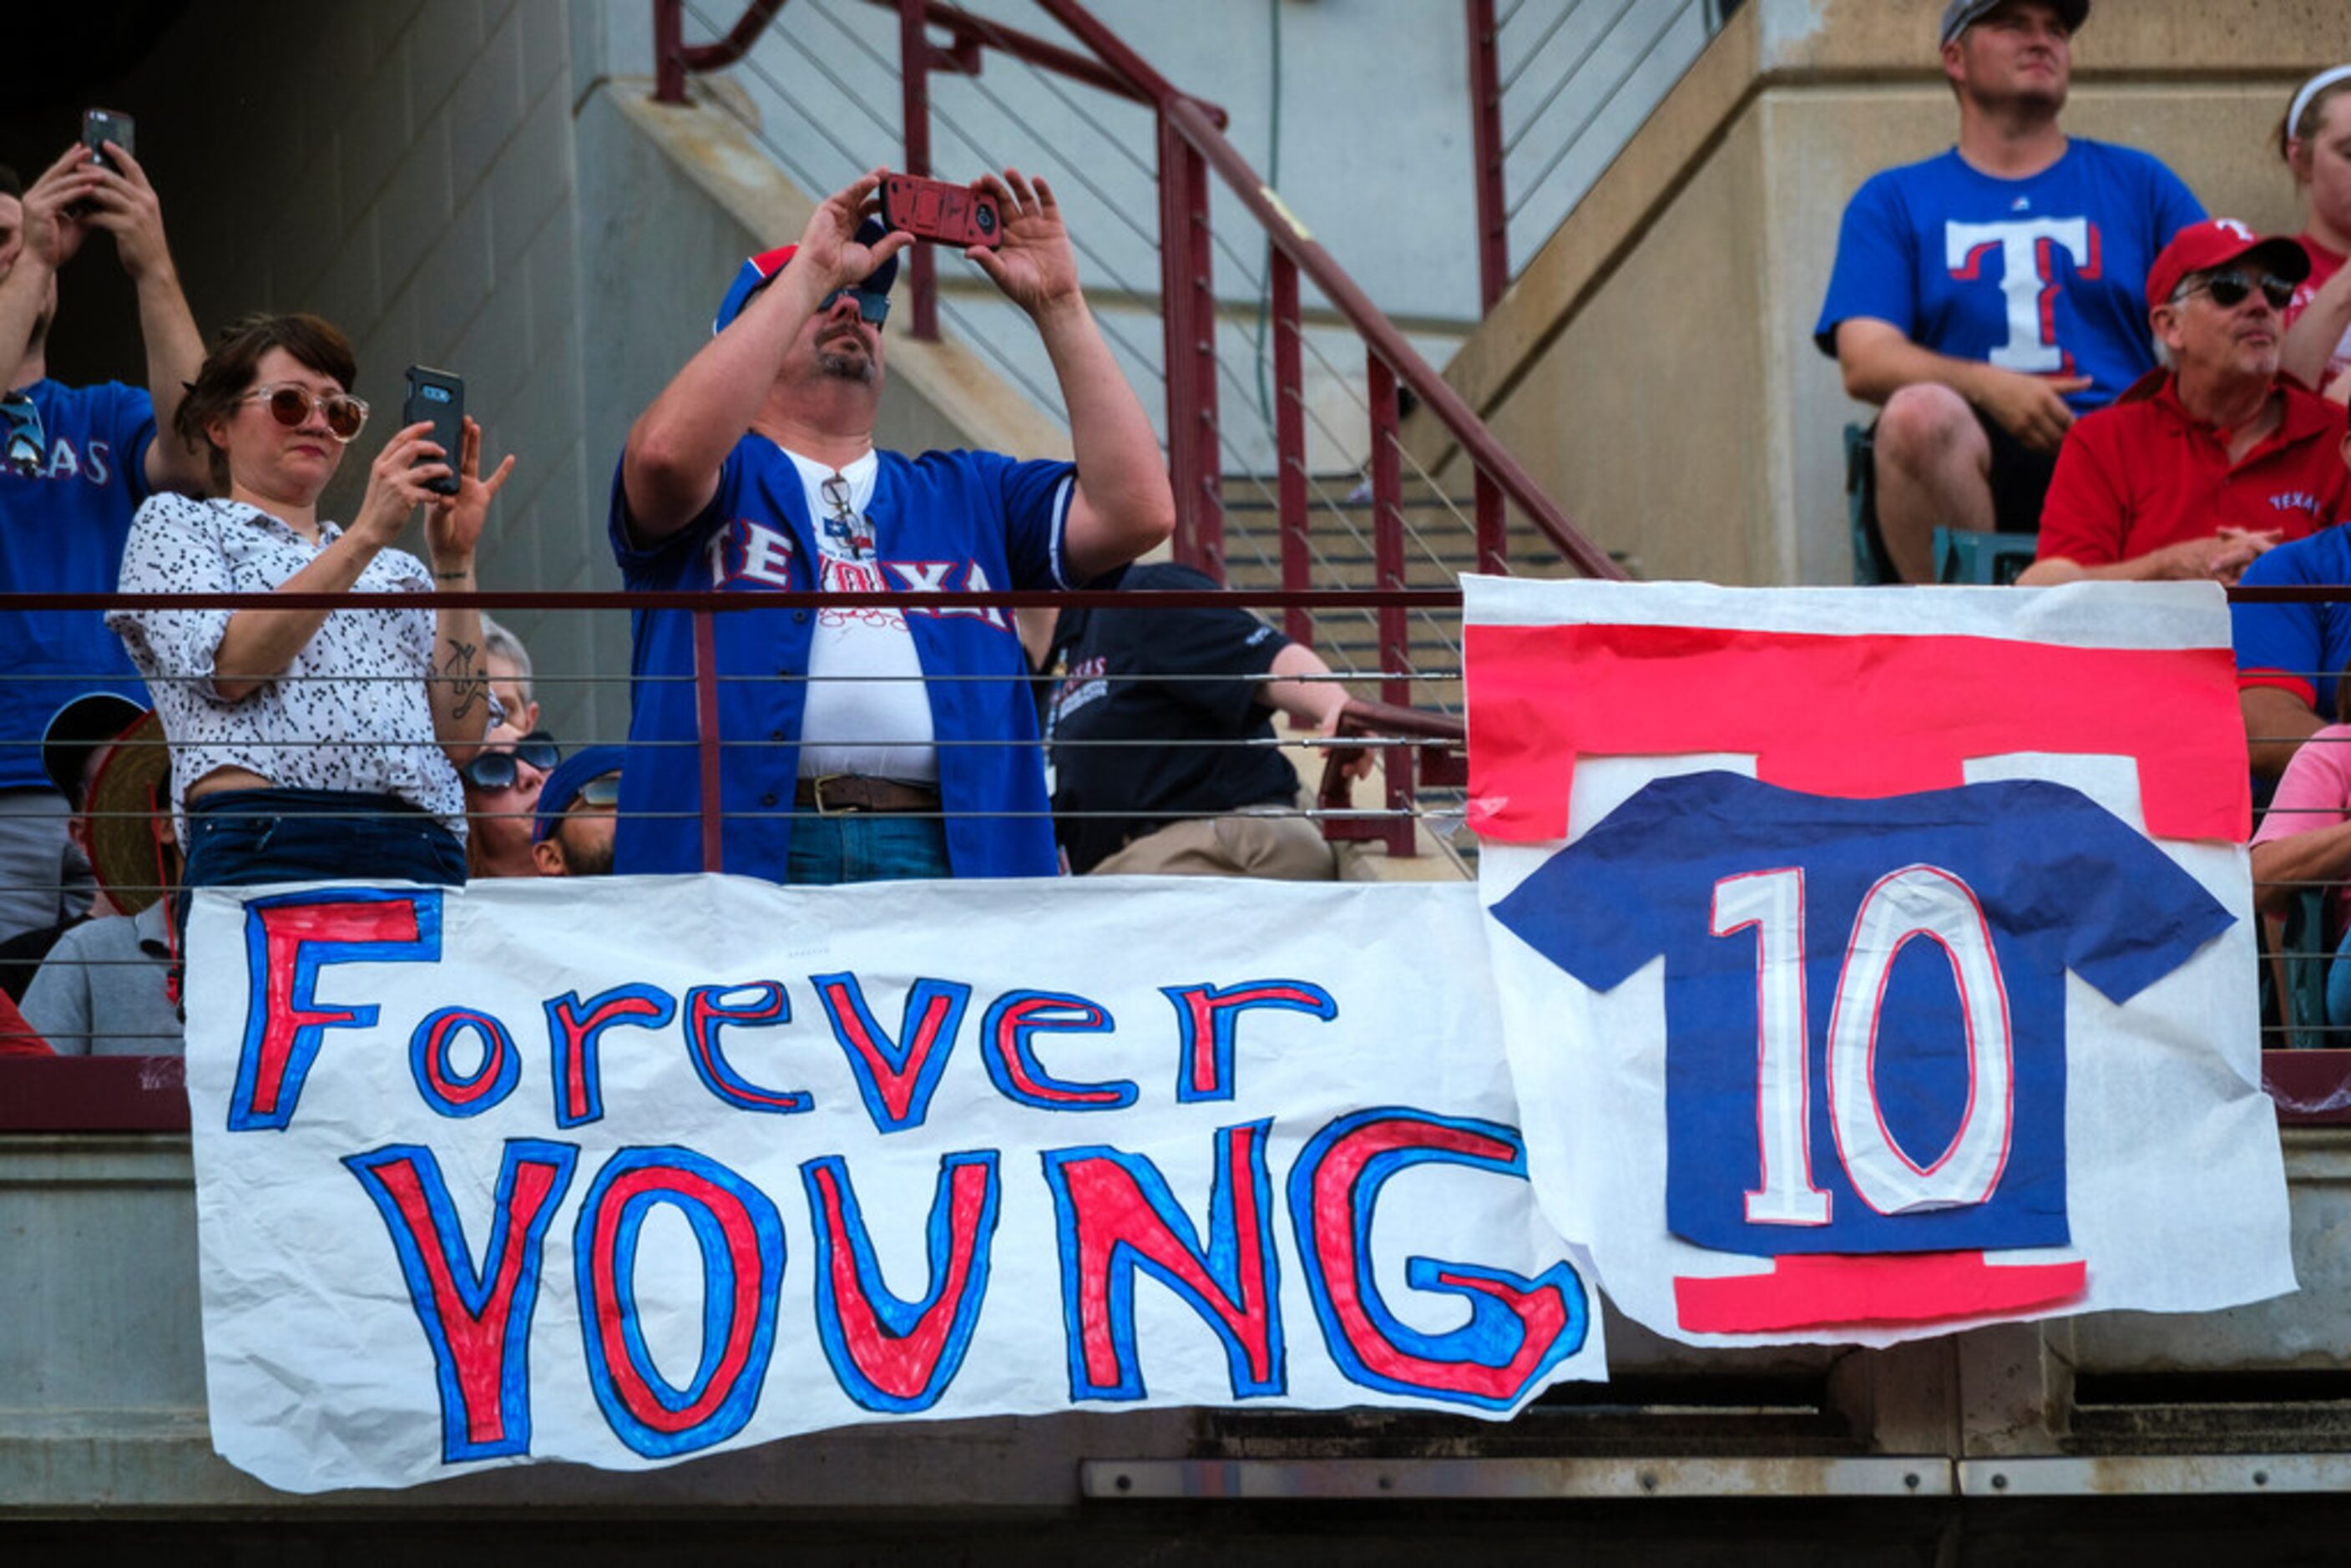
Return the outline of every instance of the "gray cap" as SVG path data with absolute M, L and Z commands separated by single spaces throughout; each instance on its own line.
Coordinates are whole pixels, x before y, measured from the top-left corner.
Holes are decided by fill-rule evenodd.
M 1968 27 L 2009 0 L 1949 0 L 1943 12 L 1938 47 L 1949 45 Z M 2060 14 L 2070 29 L 2078 29 L 2085 20 L 2090 9 L 2090 0 L 2043 0 Z

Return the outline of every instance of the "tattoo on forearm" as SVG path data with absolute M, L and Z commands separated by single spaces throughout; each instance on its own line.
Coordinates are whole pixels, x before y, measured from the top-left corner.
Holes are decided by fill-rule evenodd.
M 461 721 L 469 716 L 477 704 L 486 700 L 488 686 L 485 671 L 475 665 L 477 645 L 451 639 L 448 643 L 450 652 L 440 676 L 453 687 L 455 700 L 452 717 Z

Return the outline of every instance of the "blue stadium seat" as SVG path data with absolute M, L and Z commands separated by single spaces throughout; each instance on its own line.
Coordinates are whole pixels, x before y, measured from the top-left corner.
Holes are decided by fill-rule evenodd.
M 1949 584 L 2010 585 L 2032 562 L 2037 550 L 2037 533 L 1989 533 L 1938 528 L 1933 538 L 1937 581 Z

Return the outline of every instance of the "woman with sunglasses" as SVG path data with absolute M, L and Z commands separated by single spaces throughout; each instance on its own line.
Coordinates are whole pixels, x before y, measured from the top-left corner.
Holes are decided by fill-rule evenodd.
M 186 887 L 338 878 L 392 878 L 452 884 L 465 882 L 465 804 L 455 768 L 477 749 L 495 713 L 481 660 L 480 616 L 475 610 L 118 608 L 107 616 L 147 682 L 172 744 L 175 819 L 186 853 Z M 176 413 L 175 429 L 209 455 L 214 498 L 156 496 L 141 508 L 125 551 L 120 590 L 127 594 L 461 591 L 474 588 L 474 556 L 488 505 L 513 467 L 511 455 L 486 480 L 479 473 L 480 429 L 467 419 L 454 497 L 425 488 L 452 469 L 423 423 L 395 432 L 372 462 L 364 493 L 347 528 L 319 517 L 317 502 L 366 421 L 367 405 L 348 392 L 357 371 L 348 340 L 316 316 L 252 316 L 221 335 Z M 391 543 L 421 506 L 430 567 Z
M 2286 311 L 2287 332 L 2281 361 L 2288 372 L 2337 402 L 2351 402 L 2351 267 L 2345 265 L 2351 256 L 2351 64 L 2319 72 L 2297 91 L 2279 135 L 2279 151 L 2306 198 L 2306 217 L 2300 241 L 2312 267 Z

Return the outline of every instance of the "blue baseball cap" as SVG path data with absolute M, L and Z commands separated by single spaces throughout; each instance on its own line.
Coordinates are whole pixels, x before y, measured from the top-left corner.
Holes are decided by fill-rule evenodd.
M 714 319 L 714 337 L 736 319 L 758 290 L 773 280 L 796 253 L 797 246 L 785 246 L 747 258 L 739 268 Z M 873 293 L 887 294 L 893 286 L 898 270 L 898 257 L 894 253 L 856 286 Z M 858 243 L 871 246 L 886 236 L 889 231 L 877 217 L 868 216 L 861 225 L 854 237 Z
M 535 843 L 547 840 L 567 811 L 577 803 L 582 789 L 593 779 L 622 771 L 626 758 L 625 748 L 618 744 L 583 747 L 564 758 L 545 778 L 537 804 L 531 841 Z

